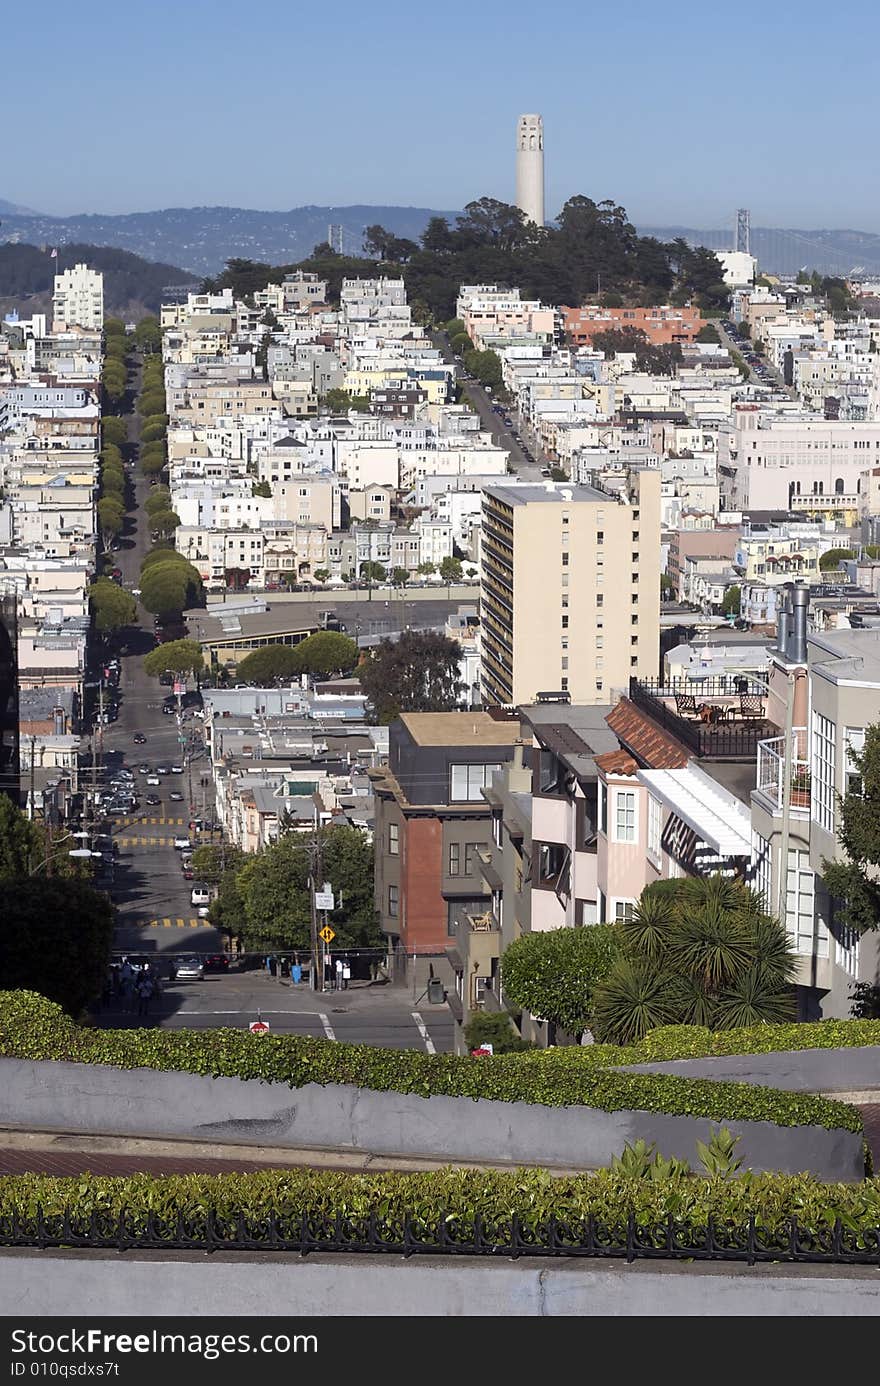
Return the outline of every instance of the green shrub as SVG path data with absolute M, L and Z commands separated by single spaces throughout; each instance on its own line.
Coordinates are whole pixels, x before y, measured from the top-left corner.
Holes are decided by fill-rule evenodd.
M 839 1020 L 829 1019 L 811 1023 L 770 1024 L 723 1031 L 712 1031 L 700 1026 L 669 1026 L 653 1030 L 636 1045 L 616 1051 L 615 1063 L 646 1062 L 724 1055 L 738 1055 L 834 1048 L 846 1048 L 880 1045 L 880 1020 Z
M 860 1184 L 824 1184 L 805 1175 L 753 1174 L 740 1178 L 692 1177 L 676 1169 L 660 1180 L 631 1177 L 612 1169 L 590 1175 L 554 1177 L 541 1170 L 443 1169 L 419 1174 L 385 1173 L 354 1174 L 312 1170 L 268 1170 L 245 1174 L 106 1177 L 84 1174 L 69 1178 L 30 1174 L 3 1177 L 0 1181 L 0 1220 L 6 1224 L 16 1215 L 22 1232 L 35 1229 L 38 1206 L 44 1219 L 58 1219 L 69 1207 L 73 1224 L 87 1228 L 92 1215 L 111 1227 L 124 1209 L 133 1233 L 145 1231 L 149 1213 L 172 1234 L 178 1213 L 192 1219 L 194 1230 L 204 1226 L 208 1208 L 222 1225 L 234 1227 L 239 1214 L 251 1225 L 265 1227 L 271 1210 L 289 1227 L 304 1213 L 364 1220 L 372 1213 L 385 1223 L 399 1226 L 408 1214 L 415 1230 L 432 1235 L 441 1220 L 456 1225 L 464 1238 L 478 1210 L 486 1237 L 508 1238 L 511 1217 L 517 1214 L 526 1233 L 555 1218 L 562 1234 L 571 1226 L 573 1240 L 579 1236 L 581 1220 L 592 1215 L 600 1225 L 621 1236 L 630 1213 L 653 1245 L 663 1248 L 667 1218 L 679 1223 L 679 1237 L 703 1237 L 711 1217 L 718 1237 L 737 1246 L 736 1235 L 754 1216 L 763 1244 L 786 1250 L 789 1218 L 796 1216 L 800 1227 L 828 1234 L 839 1218 L 854 1245 L 873 1249 L 880 1220 L 880 1181 L 868 1180 Z
M 769 1121 L 782 1126 L 812 1124 L 861 1132 L 861 1116 L 855 1108 L 823 1098 L 744 1085 L 661 1075 L 632 1075 L 603 1067 L 589 1048 L 550 1050 L 494 1056 L 491 1061 L 461 1056 L 391 1050 L 290 1036 L 263 1036 L 258 1046 L 246 1031 L 93 1030 L 65 1025 L 57 1030 L 42 997 L 0 992 L 0 1057 L 106 1064 L 120 1068 L 147 1068 L 284 1083 L 295 1089 L 309 1083 L 349 1085 L 375 1091 L 393 1091 L 421 1096 L 442 1095 L 529 1102 L 549 1106 L 589 1105 L 607 1111 L 634 1109 L 731 1122 L 739 1120 Z M 35 1004 L 34 1024 L 26 1018 Z

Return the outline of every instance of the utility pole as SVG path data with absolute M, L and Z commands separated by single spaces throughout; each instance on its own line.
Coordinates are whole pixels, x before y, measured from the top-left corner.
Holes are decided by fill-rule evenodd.
M 319 882 L 323 883 L 321 836 L 317 808 L 315 808 L 312 837 L 310 848 L 311 873 L 309 882 L 310 894 L 311 942 L 312 963 L 311 967 L 313 992 L 319 990 L 317 983 L 319 960 L 318 937 L 318 914 L 316 896 Z M 320 991 L 324 991 L 324 978 L 322 969 Z
M 33 823 L 35 815 L 35 752 L 36 736 L 32 735 L 30 739 L 30 788 L 28 806 L 28 818 Z

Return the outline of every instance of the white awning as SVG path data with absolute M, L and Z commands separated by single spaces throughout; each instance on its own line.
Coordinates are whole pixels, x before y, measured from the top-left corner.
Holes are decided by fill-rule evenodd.
M 743 803 L 693 764 L 683 769 L 671 770 L 638 770 L 637 777 L 653 795 L 669 808 L 698 835 L 700 839 L 722 856 L 749 856 L 751 852 L 751 822 L 749 810 Z

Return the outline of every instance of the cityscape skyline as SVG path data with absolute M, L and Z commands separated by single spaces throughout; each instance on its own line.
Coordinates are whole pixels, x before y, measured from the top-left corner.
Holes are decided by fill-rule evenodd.
M 801 7 L 796 31 L 750 0 L 737 12 L 744 35 L 755 21 L 747 82 L 724 76 L 723 59 L 732 42 L 723 25 L 688 1 L 671 18 L 639 3 L 626 14 L 579 15 L 569 4 L 552 3 L 536 17 L 523 9 L 509 14 L 492 0 L 477 13 L 452 0 L 442 29 L 432 36 L 432 70 L 426 83 L 421 39 L 409 33 L 400 4 L 388 5 L 381 34 L 345 0 L 336 17 L 347 41 L 331 54 L 337 99 L 325 102 L 327 39 L 321 16 L 297 15 L 294 27 L 276 0 L 259 0 L 246 31 L 227 0 L 214 7 L 210 28 L 196 11 L 181 13 L 162 0 L 145 16 L 118 13 L 104 0 L 86 5 L 103 75 L 97 88 L 76 88 L 76 111 L 92 131 L 87 158 L 57 138 L 60 120 L 68 120 L 72 92 L 66 55 L 81 39 L 81 17 L 51 0 L 38 12 L 15 10 L 8 18 L 8 52 L 41 51 L 45 88 L 29 119 L 28 138 L 5 149 L 3 198 L 47 214 L 117 213 L 177 206 L 229 205 L 269 209 L 350 203 L 458 207 L 483 194 L 516 201 L 509 132 L 521 110 L 541 110 L 552 152 L 546 171 L 546 204 L 552 216 L 571 194 L 614 199 L 640 224 L 731 225 L 736 206 L 749 205 L 756 225 L 880 229 L 873 180 L 864 176 L 867 146 L 851 136 L 868 127 L 869 45 L 847 52 L 846 82 L 838 84 L 833 124 L 819 103 L 803 104 L 803 75 L 821 45 L 825 75 L 832 80 L 843 59 L 825 53 L 827 16 L 815 3 Z M 238 98 L 204 114 L 202 84 L 192 76 L 234 55 L 244 73 L 267 65 L 265 39 L 268 32 L 323 60 L 301 65 L 295 90 L 277 80 L 240 84 Z M 473 84 L 464 102 L 450 99 L 463 44 L 493 52 L 500 34 L 528 54 L 528 64 L 499 100 L 495 84 Z M 558 82 L 558 38 L 562 31 L 572 52 L 581 40 L 609 61 L 595 63 L 588 83 Z M 132 94 L 131 54 L 137 52 L 140 72 L 155 76 L 172 99 L 152 107 Z M 401 139 L 401 110 L 420 111 L 419 158 L 388 156 Z M 823 178 L 804 180 L 802 160 L 785 154 L 795 112 L 797 133 Z M 859 0 L 848 0 L 838 18 L 856 27 L 869 13 Z M 181 156 L 180 131 L 204 128 L 197 154 Z M 365 84 L 364 75 L 385 61 L 395 80 Z M 369 138 L 353 134 L 367 109 Z M 720 63 L 706 62 L 706 44 L 714 44 Z M 281 151 L 289 172 L 284 181 L 277 176 Z M 291 132 L 311 129 L 315 138 L 291 138 Z M 627 54 L 623 82 L 615 55 Z M 126 165 L 136 176 L 119 179 Z

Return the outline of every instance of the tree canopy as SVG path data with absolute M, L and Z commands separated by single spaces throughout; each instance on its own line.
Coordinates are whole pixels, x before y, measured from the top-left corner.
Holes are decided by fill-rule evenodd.
M 246 947 L 258 950 L 269 948 L 309 951 L 311 935 L 309 840 L 296 833 L 285 833 L 272 845 L 222 876 L 218 899 L 211 908 L 212 923 L 241 937 Z M 322 878 L 333 885 L 337 908 L 329 913 L 329 921 L 336 934 L 335 947 L 372 946 L 381 941 L 373 895 L 373 846 L 364 832 L 348 826 L 334 826 L 321 830 Z
M 112 943 L 114 910 L 108 899 L 84 880 L 49 878 L 41 875 L 25 877 L 17 876 L 0 878 L 0 915 L 5 923 L 0 935 L 0 990 L 26 989 L 36 991 L 61 1005 L 72 1017 L 78 1017 L 87 1005 L 101 994 L 108 973 Z
M 131 594 L 110 579 L 100 578 L 90 585 L 88 594 L 91 610 L 94 616 L 96 629 L 102 633 L 112 633 L 134 622 L 136 618 L 136 603 Z
M 545 932 L 525 933 L 508 945 L 502 960 L 502 980 L 505 996 L 510 1003 L 530 1011 L 535 1017 L 552 1022 L 573 1036 L 579 1036 L 591 1023 L 593 1012 L 593 998 L 596 986 L 609 972 L 620 950 L 619 940 L 612 926 L 595 925 L 581 928 L 561 928 Z
M 342 633 L 333 631 L 318 631 L 293 648 L 296 664 L 296 671 L 325 677 L 349 672 L 357 663 L 358 649 L 355 641 Z
M 837 913 L 843 921 L 860 932 L 877 929 L 880 918 L 880 756 L 880 723 L 866 727 L 863 749 L 858 750 L 848 741 L 846 752 L 851 769 L 846 793 L 838 801 L 838 818 L 837 837 L 846 859 L 838 861 L 823 860 L 823 878 L 828 891 L 837 902 Z
M 647 304 L 691 301 L 710 312 L 726 305 L 730 297 L 715 253 L 703 247 L 690 247 L 682 238 L 669 243 L 638 235 L 622 207 L 610 200 L 598 201 L 576 195 L 567 201 L 554 225 L 540 228 L 529 222 L 518 208 L 487 196 L 470 202 L 452 224 L 444 217 L 431 218 L 416 247 L 376 224 L 367 229 L 364 258 L 335 255 L 323 244 L 304 261 L 276 267 L 241 259 L 230 260 L 224 272 L 204 285 L 211 292 L 229 286 L 238 296 L 252 294 L 283 274 L 303 269 L 327 279 L 330 301 L 338 302 L 342 278 L 373 275 L 388 263 L 406 282 L 408 297 L 417 312 L 445 323 L 453 336 L 463 331 L 463 324 L 452 317 L 461 283 L 498 283 L 519 286 L 524 296 L 554 303 L 581 304 L 591 296 Z
M 119 448 L 127 442 L 128 435 L 126 421 L 116 416 L 103 416 L 101 420 L 101 434 L 103 446 L 113 445 Z
M 166 673 L 199 676 L 204 668 L 204 660 L 201 647 L 197 641 L 186 639 L 181 639 L 162 643 L 145 656 L 143 662 L 145 672 L 153 678 Z
M 447 711 L 456 708 L 460 687 L 460 668 L 461 651 L 458 644 L 441 634 L 431 631 L 404 631 L 397 641 L 383 640 L 359 671 L 362 688 L 366 694 L 377 722 L 388 723 L 405 711 Z
M 298 671 L 295 647 L 281 644 L 272 644 L 256 649 L 238 662 L 236 670 L 237 681 L 262 686 L 268 686 L 279 680 L 292 678 Z

